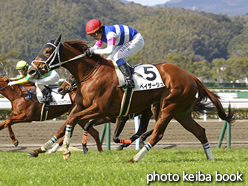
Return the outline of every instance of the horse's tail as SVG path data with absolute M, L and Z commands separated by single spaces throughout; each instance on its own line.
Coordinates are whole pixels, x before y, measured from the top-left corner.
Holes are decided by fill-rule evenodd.
M 207 89 L 201 82 L 199 79 L 193 76 L 192 76 L 197 84 L 198 88 L 198 98 L 197 98 L 199 102 L 208 98 L 210 99 L 213 104 L 216 108 L 218 113 L 218 116 L 223 120 L 228 121 L 226 122 L 230 123 L 234 121 L 234 112 L 235 111 L 231 110 L 231 107 L 229 103 L 228 111 L 228 115 L 226 115 L 225 111 L 220 101 L 219 102 L 220 97 Z

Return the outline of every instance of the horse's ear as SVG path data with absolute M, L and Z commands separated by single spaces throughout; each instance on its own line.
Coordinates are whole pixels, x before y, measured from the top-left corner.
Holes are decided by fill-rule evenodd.
M 48 42 L 52 41 L 51 40 L 49 36 L 47 36 L 47 37 Z
M 56 40 L 55 39 L 54 43 L 56 47 L 59 43 L 61 39 L 62 34 L 60 34 Z

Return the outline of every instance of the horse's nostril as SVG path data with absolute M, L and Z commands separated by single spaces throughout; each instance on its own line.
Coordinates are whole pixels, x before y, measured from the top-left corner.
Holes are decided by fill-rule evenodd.
M 35 70 L 31 70 L 27 73 L 30 75 L 33 75 L 37 72 Z

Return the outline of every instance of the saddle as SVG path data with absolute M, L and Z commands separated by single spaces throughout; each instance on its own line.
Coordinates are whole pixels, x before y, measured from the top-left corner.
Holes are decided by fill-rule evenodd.
M 68 93 L 67 94 L 63 96 L 58 93 L 58 88 L 60 87 L 56 85 L 52 85 L 50 86 L 45 86 L 46 90 L 50 92 L 52 96 L 53 101 L 49 103 L 45 103 L 41 102 L 41 100 L 43 97 L 43 95 L 39 88 L 36 88 L 36 92 L 37 100 L 44 105 L 42 105 L 41 116 L 40 121 L 42 121 L 46 120 L 47 116 L 50 106 L 63 105 L 67 105 L 72 104 L 71 98 L 70 97 Z

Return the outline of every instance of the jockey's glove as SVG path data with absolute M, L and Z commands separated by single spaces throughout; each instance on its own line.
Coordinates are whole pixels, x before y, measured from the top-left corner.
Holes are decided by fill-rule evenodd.
M 94 48 L 89 48 L 84 52 L 86 52 L 86 56 L 92 56 L 90 55 L 94 54 Z
M 10 81 L 8 84 L 8 86 L 11 86 L 16 84 L 15 81 Z

